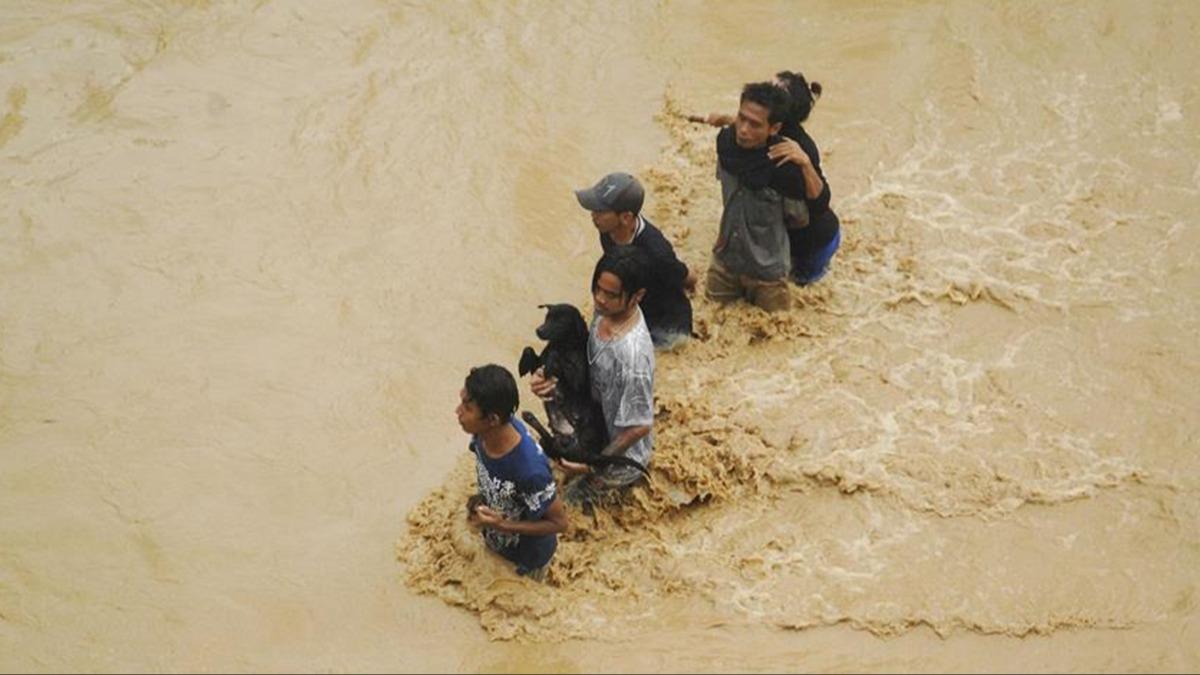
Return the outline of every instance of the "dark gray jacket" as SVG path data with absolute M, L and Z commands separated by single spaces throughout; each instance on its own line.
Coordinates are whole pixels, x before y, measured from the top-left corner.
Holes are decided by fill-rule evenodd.
M 717 177 L 721 184 L 724 207 L 714 254 L 721 265 L 732 273 L 762 280 L 775 280 L 785 277 L 790 269 L 790 260 L 784 199 L 777 191 L 770 187 L 754 190 L 747 187 L 736 177 L 718 164 Z

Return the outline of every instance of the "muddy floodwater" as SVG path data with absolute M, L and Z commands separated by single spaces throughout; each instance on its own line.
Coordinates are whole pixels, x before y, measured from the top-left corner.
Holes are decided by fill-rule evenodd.
M 1200 232 L 1200 2 L 556 2 L 345 0 L 9 2 L 0 3 L 0 671 L 1200 671 Z M 647 187 L 646 213 L 703 279 L 721 212 L 712 130 L 683 116 L 735 110 L 741 84 L 798 69 L 825 88 L 806 127 L 819 146 L 844 240 L 825 280 L 793 291 L 794 309 L 778 315 L 694 298 L 696 340 L 658 357 L 652 478 L 612 511 L 574 512 L 545 584 L 524 580 L 486 549 L 461 517 L 475 474 L 453 411 L 468 368 L 495 361 L 513 369 L 549 301 L 587 306 L 597 233 L 571 192 L 616 169 L 636 173 Z

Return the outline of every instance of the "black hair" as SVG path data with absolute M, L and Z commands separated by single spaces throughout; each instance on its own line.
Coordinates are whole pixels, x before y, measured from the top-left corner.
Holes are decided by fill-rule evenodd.
M 612 248 L 601 257 L 597 263 L 593 275 L 591 288 L 595 293 L 599 276 L 604 272 L 609 272 L 618 278 L 622 285 L 622 292 L 626 297 L 631 296 L 638 291 L 646 288 L 650 271 L 650 261 L 646 253 L 639 248 L 631 245 L 619 245 Z
M 768 120 L 770 124 L 774 124 L 784 122 L 789 114 L 790 98 L 787 92 L 770 82 L 760 82 L 745 85 L 741 94 L 740 103 L 751 102 L 762 106 L 768 110 L 769 115 Z
M 801 124 L 806 121 L 812 109 L 822 92 L 823 88 L 819 82 L 808 83 L 802 73 L 784 70 L 775 75 L 791 97 L 791 103 L 788 115 L 789 119 L 797 124 Z
M 485 417 L 491 414 L 497 415 L 502 421 L 506 421 L 515 411 L 519 404 L 519 396 L 516 381 L 510 372 L 500 365 L 489 364 L 483 366 L 472 368 L 466 378 L 464 387 L 469 400 L 477 405 Z

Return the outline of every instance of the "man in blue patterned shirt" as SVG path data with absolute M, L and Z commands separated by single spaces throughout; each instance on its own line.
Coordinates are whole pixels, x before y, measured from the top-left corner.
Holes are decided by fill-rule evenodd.
M 567 518 L 546 456 L 522 423 L 513 416 L 519 402 L 516 382 L 509 371 L 499 365 L 488 365 L 472 369 L 466 379 L 456 411 L 460 427 L 471 436 L 469 447 L 475 457 L 479 494 L 468 501 L 468 523 L 480 528 L 486 546 L 515 564 L 517 574 L 541 580 L 557 547 L 557 534 L 567 528 Z

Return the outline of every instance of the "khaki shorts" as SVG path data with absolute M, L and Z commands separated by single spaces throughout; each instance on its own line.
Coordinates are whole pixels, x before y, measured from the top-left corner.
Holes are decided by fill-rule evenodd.
M 723 303 L 744 299 L 769 312 L 783 311 L 791 308 L 791 297 L 785 276 L 774 280 L 762 280 L 743 275 L 737 275 L 730 272 L 713 257 L 710 262 L 706 278 L 706 298 Z

